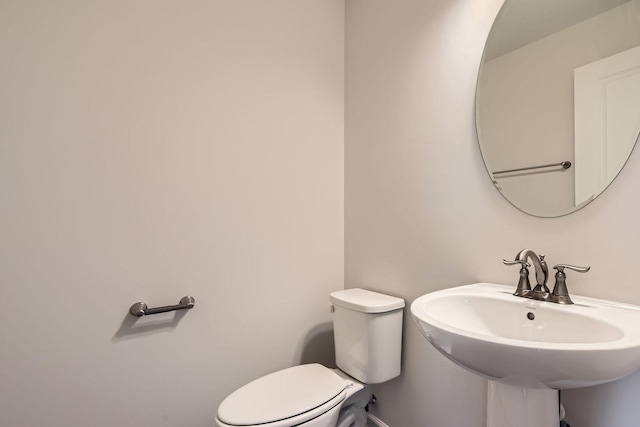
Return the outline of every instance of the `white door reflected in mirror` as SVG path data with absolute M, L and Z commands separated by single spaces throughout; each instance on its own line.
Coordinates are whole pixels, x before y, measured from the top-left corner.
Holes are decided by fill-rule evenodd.
M 595 197 L 603 191 L 623 167 L 632 151 L 640 132 L 640 64 L 640 46 L 575 69 L 574 73 L 575 119 L 575 205 L 577 206 Z

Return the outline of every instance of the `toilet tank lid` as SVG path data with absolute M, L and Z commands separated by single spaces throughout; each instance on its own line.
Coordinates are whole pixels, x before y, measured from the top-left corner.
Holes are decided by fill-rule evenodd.
M 217 416 L 219 420 L 229 425 L 250 426 L 271 423 L 307 414 L 311 417 L 319 415 L 329 408 L 322 409 L 323 405 L 330 403 L 330 407 L 335 406 L 336 398 L 344 399 L 344 391 L 347 385 L 346 381 L 331 370 L 319 364 L 305 364 L 278 371 L 259 378 L 240 388 L 227 397 L 219 406 Z
M 380 313 L 397 310 L 404 307 L 405 303 L 403 299 L 371 291 L 358 288 L 352 288 L 330 293 L 330 299 L 333 304 L 350 309 L 365 313 Z

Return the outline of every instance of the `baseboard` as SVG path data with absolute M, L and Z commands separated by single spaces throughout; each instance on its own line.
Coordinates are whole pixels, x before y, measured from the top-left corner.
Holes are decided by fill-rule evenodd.
M 367 414 L 368 421 L 378 427 L 389 427 L 388 425 L 381 420 L 375 416 L 369 413 L 370 414 Z

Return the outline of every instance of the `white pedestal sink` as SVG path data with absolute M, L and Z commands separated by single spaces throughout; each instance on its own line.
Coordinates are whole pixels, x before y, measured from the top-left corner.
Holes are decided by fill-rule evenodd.
M 640 307 L 598 299 L 572 295 L 574 305 L 564 305 L 512 296 L 515 287 L 486 283 L 479 283 L 434 292 L 420 297 L 412 303 L 411 312 L 422 333 L 435 348 L 458 365 L 490 380 L 487 427 L 557 427 L 559 423 L 558 414 L 557 389 L 578 388 L 612 381 L 626 376 L 640 367 Z

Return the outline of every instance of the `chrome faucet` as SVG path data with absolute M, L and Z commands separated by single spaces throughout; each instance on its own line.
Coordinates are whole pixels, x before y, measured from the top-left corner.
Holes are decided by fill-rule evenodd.
M 516 256 L 514 261 L 503 260 L 504 265 L 511 265 L 520 264 L 522 267 L 520 271 L 520 279 L 518 286 L 514 295 L 540 300 L 547 300 L 551 292 L 546 284 L 548 277 L 548 268 L 543 255 L 538 256 L 535 252 L 529 249 L 522 249 Z M 528 269 L 532 264 L 536 273 L 536 284 L 535 289 L 531 290 L 528 277 Z
M 566 276 L 564 272 L 565 268 L 583 273 L 589 271 L 590 267 L 580 267 L 564 264 L 559 264 L 553 267 L 557 270 L 556 277 L 556 282 L 552 293 L 546 285 L 548 278 L 548 268 L 543 254 L 539 256 L 530 249 L 524 249 L 517 254 L 514 261 L 502 260 L 505 265 L 521 265 L 520 278 L 516 290 L 513 295 L 537 300 L 546 301 L 562 304 L 573 304 L 566 287 Z M 534 266 L 536 273 L 536 286 L 532 290 L 529 280 L 529 273 L 528 268 Z

